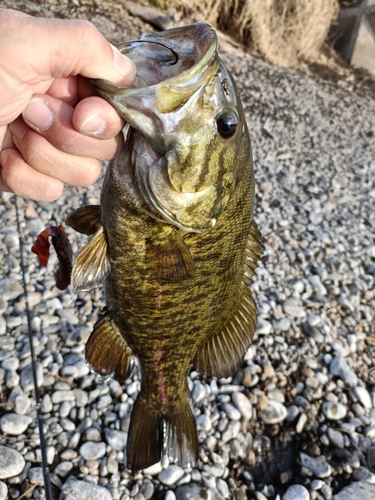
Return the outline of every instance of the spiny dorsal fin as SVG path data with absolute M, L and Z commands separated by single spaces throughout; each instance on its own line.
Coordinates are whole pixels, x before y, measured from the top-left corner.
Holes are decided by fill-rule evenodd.
M 150 239 L 146 241 L 146 258 L 158 282 L 177 283 L 187 279 L 195 277 L 195 265 L 187 245 L 177 231 L 171 229 L 165 237 L 156 241 Z
M 221 329 L 208 340 L 199 351 L 196 356 L 193 363 L 195 369 L 201 373 L 220 378 L 229 376 L 237 371 L 250 344 L 256 324 L 256 306 L 248 288 L 242 283 L 240 297 L 237 307 Z
M 193 363 L 196 370 L 211 376 L 224 377 L 228 377 L 237 371 L 248 348 L 252 339 L 256 324 L 257 316 L 257 309 L 253 298 L 247 286 L 250 284 L 259 260 L 263 251 L 262 236 L 253 220 L 252 222 L 246 244 L 242 283 L 240 287 L 239 299 L 237 305 L 231 315 L 220 330 L 209 339 L 197 354 Z
M 114 321 L 110 318 L 110 313 L 106 313 L 103 317 L 98 320 L 95 326 L 86 346 L 86 360 L 96 373 L 103 377 L 114 376 L 114 378 L 120 382 L 124 382 L 131 374 L 134 364 L 135 359 L 130 348 L 122 336 L 120 331 Z
M 67 225 L 68 225 L 78 232 L 91 236 L 95 234 L 99 230 L 101 226 L 101 210 L 100 205 L 91 205 L 89 206 L 82 207 L 69 214 L 66 220 Z
M 100 228 L 86 246 L 83 247 L 78 253 L 74 263 L 71 280 L 73 292 L 88 291 L 96 287 L 103 282 L 110 272 L 110 264 L 107 255 L 107 238 L 103 226 L 100 226 Z

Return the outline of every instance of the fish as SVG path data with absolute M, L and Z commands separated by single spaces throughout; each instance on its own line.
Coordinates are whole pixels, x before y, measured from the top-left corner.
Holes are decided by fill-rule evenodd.
M 113 106 L 126 122 L 124 130 L 125 143 L 120 155 L 109 163 L 102 186 L 100 205 L 81 207 L 67 217 L 66 223 L 75 230 L 90 237 L 89 243 L 79 251 L 72 264 L 71 285 L 74 292 L 88 291 L 104 283 L 106 307 L 95 325 L 86 346 L 86 361 L 99 375 L 125 382 L 138 362 L 141 378 L 140 391 L 133 405 L 127 443 L 127 467 L 134 471 L 146 468 L 158 462 L 164 454 L 184 468 L 196 464 L 199 450 L 196 425 L 188 384 L 188 374 L 192 367 L 202 375 L 221 378 L 230 376 L 238 370 L 252 339 L 257 317 L 256 304 L 249 288 L 263 250 L 262 237 L 253 218 L 255 185 L 250 137 L 236 83 L 218 54 L 218 39 L 214 28 L 205 21 L 193 24 L 156 33 L 144 33 L 140 39 L 121 43 L 116 47 L 135 62 L 138 76 L 133 87 L 121 88 L 105 80 L 92 80 L 97 92 Z M 38 254 L 48 236 L 47 231 L 33 250 Z

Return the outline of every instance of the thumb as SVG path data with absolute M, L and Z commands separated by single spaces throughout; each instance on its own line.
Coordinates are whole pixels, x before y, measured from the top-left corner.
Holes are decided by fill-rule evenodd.
M 79 74 L 88 78 L 100 78 L 109 80 L 118 85 L 127 86 L 132 84 L 136 76 L 136 69 L 134 63 L 127 57 L 123 55 L 103 37 L 93 24 L 83 20 L 70 20 L 35 18 L 20 12 L 11 10 L 0 10 L 0 27 L 2 32 L 0 42 L 1 48 L 1 39 L 6 41 L 8 47 L 12 48 L 8 53 L 13 59 L 11 66 L 13 74 L 17 71 L 18 61 L 22 61 L 22 81 L 35 84 L 55 78 L 65 77 Z

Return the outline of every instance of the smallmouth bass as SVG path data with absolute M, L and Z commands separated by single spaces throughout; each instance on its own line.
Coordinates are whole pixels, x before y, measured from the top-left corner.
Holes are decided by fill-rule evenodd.
M 135 358 L 140 365 L 141 387 L 132 412 L 127 445 L 127 466 L 133 470 L 143 469 L 159 461 L 163 453 L 182 466 L 192 466 L 199 455 L 195 419 L 191 406 L 187 378 L 191 365 L 202 374 L 226 378 L 238 369 L 251 341 L 256 321 L 256 306 L 248 288 L 262 252 L 261 236 L 253 219 L 254 181 L 250 138 L 235 82 L 217 53 L 217 37 L 213 28 L 204 22 L 157 33 L 145 33 L 140 40 L 121 43 L 118 48 L 136 63 L 138 76 L 133 88 L 119 88 L 106 81 L 93 81 L 100 95 L 111 103 L 127 123 L 124 132 L 126 140 L 122 152 L 108 167 L 102 188 L 100 205 L 83 207 L 68 216 L 67 224 L 92 238 L 75 259 L 71 275 L 72 288 L 76 291 L 90 290 L 104 281 L 107 309 L 96 324 L 86 346 L 86 359 L 97 373 L 123 381 L 130 376 Z M 58 239 L 60 231 L 56 229 L 41 233 L 32 250 L 47 260 L 48 234 Z M 60 283 L 66 283 L 70 268 L 69 261 L 60 273 Z M 58 249 L 60 262 L 64 262 L 64 244 L 60 242 Z

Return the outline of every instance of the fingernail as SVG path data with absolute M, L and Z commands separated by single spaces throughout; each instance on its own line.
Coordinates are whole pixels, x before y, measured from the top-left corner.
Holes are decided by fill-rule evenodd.
M 116 68 L 126 79 L 129 84 L 132 84 L 136 77 L 137 70 L 135 65 L 133 61 L 127 57 L 122 54 L 117 48 L 111 45 L 113 50 L 114 56 L 114 64 Z
M 85 134 L 95 135 L 99 134 L 105 129 L 106 125 L 106 123 L 102 116 L 96 114 L 89 117 L 80 125 L 79 131 Z
M 23 112 L 22 115 L 25 120 L 31 127 L 40 131 L 44 131 L 50 127 L 53 121 L 53 115 L 51 110 L 45 102 L 38 98 L 33 98 Z

